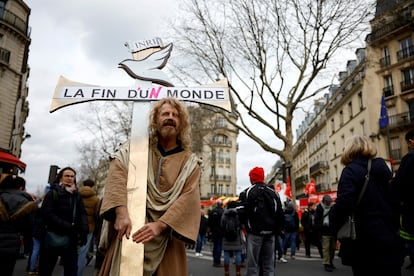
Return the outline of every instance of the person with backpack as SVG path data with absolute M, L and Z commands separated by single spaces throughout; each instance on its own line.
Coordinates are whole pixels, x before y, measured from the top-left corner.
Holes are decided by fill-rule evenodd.
M 233 201 L 228 203 L 227 207 L 224 211 L 221 221 L 221 227 L 223 230 L 223 239 L 224 261 L 224 276 L 230 276 L 230 260 L 231 256 L 235 256 L 236 272 L 236 276 L 241 276 L 242 250 L 241 225 L 236 207 L 237 207 L 237 203 Z
M 218 199 L 214 208 L 209 212 L 208 219 L 208 225 L 210 229 L 212 237 L 213 245 L 213 266 L 216 267 L 224 267 L 221 263 L 221 259 L 222 245 L 223 235 L 221 227 L 221 218 L 224 211 L 222 207 L 222 200 Z
M 263 275 L 264 276 L 274 276 L 275 262 L 274 251 L 275 245 L 275 235 L 283 222 L 282 207 L 278 194 L 264 183 L 264 170 L 260 167 L 254 167 L 249 173 L 250 181 L 252 185 L 240 194 L 240 198 L 245 216 L 245 224 L 247 232 L 247 254 L 246 275 L 253 276 Z
M 284 236 L 283 243 L 283 250 L 285 258 L 286 259 L 288 249 L 290 246 L 291 252 L 291 259 L 295 259 L 296 247 L 296 241 L 299 228 L 299 218 L 292 201 L 288 202 L 284 211 L 283 218 L 284 216 L 283 229 Z

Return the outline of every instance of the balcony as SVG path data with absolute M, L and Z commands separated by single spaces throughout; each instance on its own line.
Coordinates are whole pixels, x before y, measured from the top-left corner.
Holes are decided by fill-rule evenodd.
M 220 181 L 224 181 L 228 182 L 231 181 L 231 176 L 229 175 L 210 175 L 210 181 L 215 181 L 213 180 Z
M 303 175 L 295 179 L 295 186 L 297 186 L 301 184 L 305 184 L 309 181 L 308 179 L 308 175 Z
M 409 46 L 409 47 L 402 49 L 398 51 L 397 52 L 397 57 L 398 61 L 404 60 L 409 58 L 413 56 L 414 56 L 414 46 Z
M 11 52 L 5 49 L 0 47 L 0 63 L 6 64 L 8 65 L 10 61 L 10 56 Z
M 24 35 L 27 35 L 27 25 L 24 20 L 19 17 L 15 14 L 5 9 L 0 8 L 0 21 L 3 21 L 11 25 L 22 32 L 23 32 Z
M 312 176 L 322 174 L 325 170 L 329 168 L 328 162 L 326 161 L 319 161 L 310 167 L 310 175 Z
M 400 81 L 401 88 L 401 92 L 402 92 L 414 89 L 414 79 L 412 78 L 408 79 L 407 79 L 401 82 Z
M 384 41 L 389 41 L 391 37 L 392 37 L 399 33 L 411 28 L 412 20 L 411 16 L 395 16 L 394 20 L 386 24 L 382 24 L 375 27 L 371 33 L 367 37 L 367 43 L 374 45 L 381 43 Z
M 394 128 L 407 127 L 413 124 L 414 120 L 414 114 L 410 114 L 410 112 L 403 112 L 405 113 L 400 113 L 395 115 L 389 116 L 389 123 L 388 127 L 391 129 Z M 381 129 L 381 134 L 385 134 L 385 128 Z
M 380 64 L 381 68 L 387 67 L 391 64 L 390 60 L 390 56 L 386 56 L 380 59 Z

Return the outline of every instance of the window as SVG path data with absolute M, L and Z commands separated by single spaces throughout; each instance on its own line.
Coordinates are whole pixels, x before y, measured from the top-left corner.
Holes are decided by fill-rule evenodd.
M 223 184 L 219 184 L 218 187 L 218 194 L 222 195 L 224 191 L 223 190 Z
M 340 127 L 342 127 L 344 123 L 344 119 L 343 112 L 341 109 L 339 113 L 340 123 Z
M 408 68 L 410 69 L 403 70 L 402 73 L 402 79 L 403 79 L 401 83 L 401 90 L 404 91 L 411 89 L 414 87 L 414 68 Z
M 218 155 L 218 162 L 220 163 L 224 163 L 224 153 L 222 149 L 220 149 Z
M 362 92 L 359 92 L 358 95 L 358 99 L 360 110 L 361 111 L 364 109 L 362 96 Z
M 390 55 L 388 47 L 384 47 L 383 50 L 383 58 L 381 58 L 380 63 L 380 64 L 382 67 L 390 65 Z
M 6 4 L 4 0 L 0 1 L 0 18 L 3 18 L 5 9 L 5 6 Z
M 398 136 L 396 137 L 391 137 L 390 140 L 390 157 L 395 160 L 400 160 L 402 157 L 401 150 L 401 146 L 399 137 Z
M 210 193 L 214 195 L 215 193 L 216 195 L 216 192 L 215 185 L 213 184 L 211 184 L 210 189 Z
M 334 120 L 332 117 L 331 122 L 331 128 L 333 134 L 335 131 L 335 127 Z
M 360 122 L 361 130 L 362 135 L 366 135 L 365 126 L 365 122 L 363 121 Z
M 399 41 L 400 46 L 400 50 L 397 53 L 398 60 L 402 60 L 414 55 L 414 52 L 412 40 L 411 36 L 406 38 Z
M 216 123 L 216 127 L 221 128 L 223 128 L 227 126 L 227 122 L 225 118 L 221 117 L 219 118 L 217 118 Z
M 385 97 L 388 97 L 393 95 L 393 88 L 392 79 L 391 75 L 386 75 L 388 76 L 384 76 L 384 85 L 383 92 Z
M 348 107 L 349 119 L 351 120 L 353 117 L 353 115 L 352 102 L 350 102 L 348 103 Z
M 409 111 L 409 117 L 411 122 L 414 121 L 414 101 L 411 101 L 407 103 Z

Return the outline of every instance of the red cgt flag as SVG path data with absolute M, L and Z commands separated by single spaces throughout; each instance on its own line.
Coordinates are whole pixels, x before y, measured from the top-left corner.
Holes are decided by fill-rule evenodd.
M 285 194 L 285 196 L 291 199 L 292 197 L 291 191 L 290 176 L 288 176 L 287 179 Z

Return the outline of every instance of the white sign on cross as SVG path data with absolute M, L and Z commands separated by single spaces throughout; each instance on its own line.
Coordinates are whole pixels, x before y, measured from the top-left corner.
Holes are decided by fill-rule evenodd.
M 148 120 L 150 109 L 149 102 L 168 97 L 172 97 L 182 100 L 215 106 L 231 112 L 231 107 L 228 88 L 226 79 L 221 81 L 201 87 L 173 87 L 168 78 L 161 70 L 166 64 L 172 49 L 172 43 L 164 47 L 160 38 L 131 42 L 125 44 L 131 51 L 133 58 L 122 61 L 118 66 L 124 70 L 132 77 L 136 79 L 136 87 L 118 87 L 98 86 L 74 82 L 60 76 L 53 96 L 50 113 L 67 106 L 84 102 L 101 100 L 118 101 L 135 101 L 133 109 L 133 116 L 131 130 L 128 172 L 128 210 L 136 210 L 129 213 L 133 226 L 132 233 L 145 224 L 146 204 L 148 159 L 144 158 L 148 156 Z M 121 251 L 120 276 L 143 275 L 144 248 L 142 244 L 137 244 L 124 238 Z

